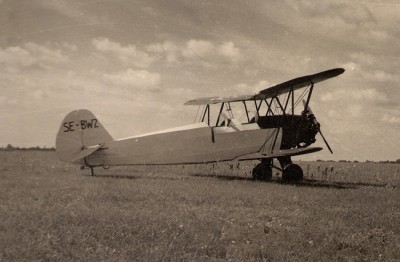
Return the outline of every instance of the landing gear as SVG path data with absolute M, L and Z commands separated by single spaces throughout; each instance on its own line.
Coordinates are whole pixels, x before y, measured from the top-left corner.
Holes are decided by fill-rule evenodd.
M 299 181 L 303 180 L 303 172 L 300 166 L 292 163 L 292 164 L 287 165 L 284 169 L 282 175 L 282 179 L 286 181 Z
M 293 164 L 290 157 L 279 157 L 278 159 L 283 170 L 282 173 L 282 180 L 287 181 L 299 181 L 303 180 L 304 174 L 303 176 L 303 171 L 299 165 L 295 164 Z
M 268 181 L 272 179 L 272 160 L 268 159 L 263 159 L 260 163 L 255 166 L 252 172 L 252 175 L 255 180 L 262 181 Z
M 81 166 L 80 169 L 82 170 L 91 168 L 90 169 L 90 176 L 94 176 L 95 175 L 94 168 L 93 166 Z

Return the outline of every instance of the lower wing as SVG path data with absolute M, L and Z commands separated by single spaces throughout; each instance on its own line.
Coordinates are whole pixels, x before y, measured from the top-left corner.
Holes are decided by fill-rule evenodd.
M 275 152 L 273 152 L 269 154 L 253 153 L 240 156 L 234 159 L 234 160 L 238 161 L 251 160 L 257 160 L 269 158 L 283 157 L 286 156 L 294 156 L 311 153 L 316 152 L 322 150 L 322 148 L 320 147 L 310 147 L 308 148 L 299 148 L 291 149 L 279 150 Z

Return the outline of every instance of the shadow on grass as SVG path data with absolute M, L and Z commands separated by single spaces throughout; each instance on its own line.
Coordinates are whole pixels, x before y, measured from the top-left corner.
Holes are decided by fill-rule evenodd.
M 237 176 L 223 175 L 204 173 L 194 173 L 184 177 L 178 176 L 180 177 L 161 176 L 152 174 L 136 176 L 134 175 L 110 174 L 98 174 L 92 177 L 95 178 L 103 178 L 126 179 L 140 179 L 163 180 L 184 180 L 190 177 L 194 177 L 215 178 L 220 180 L 239 181 L 252 181 L 256 183 L 266 183 L 279 184 L 300 187 L 330 188 L 337 189 L 355 189 L 361 187 L 378 187 L 376 188 L 388 187 L 388 184 L 367 183 L 363 182 L 341 182 L 325 181 L 309 179 L 305 179 L 301 181 L 284 181 L 279 178 L 274 178 L 269 181 L 256 181 L 250 177 L 243 177 Z
M 130 175 L 126 175 L 110 174 L 103 174 L 99 175 L 97 174 L 93 176 L 88 175 L 88 177 L 97 178 L 106 178 L 123 179 L 137 179 L 141 177 Z
M 124 179 L 141 179 L 160 180 L 184 180 L 188 178 L 186 177 L 179 177 L 161 176 L 152 174 L 146 175 L 140 175 L 136 176 L 134 175 L 130 175 L 110 174 L 103 174 L 97 175 L 97 174 L 94 176 L 90 176 L 88 177 L 99 178 L 105 178 Z
M 323 188 L 346 189 L 355 189 L 359 187 L 387 187 L 387 184 L 364 183 L 358 182 L 359 183 L 345 182 L 321 181 L 319 180 L 305 179 L 301 181 L 284 181 L 280 179 L 273 179 L 269 181 L 256 181 L 252 178 L 248 177 L 228 176 L 227 175 L 209 174 L 195 173 L 190 176 L 199 177 L 203 177 L 216 178 L 222 180 L 232 180 L 253 181 L 256 183 L 270 183 L 288 185 L 299 187 L 314 187 Z
M 250 177 L 231 176 L 227 175 L 210 174 L 206 173 L 205 173 L 192 173 L 194 174 L 189 174 L 189 176 L 198 177 L 205 177 L 216 178 L 222 180 L 234 180 L 249 181 L 253 181 L 254 179 Z

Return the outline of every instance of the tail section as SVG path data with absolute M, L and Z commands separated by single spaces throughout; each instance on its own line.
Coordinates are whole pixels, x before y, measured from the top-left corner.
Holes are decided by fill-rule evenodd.
M 62 161 L 69 162 L 75 162 L 91 154 L 102 147 L 101 145 L 114 139 L 111 136 L 92 113 L 88 110 L 84 109 L 80 109 L 71 112 L 63 119 L 56 138 L 56 151 L 58 156 Z

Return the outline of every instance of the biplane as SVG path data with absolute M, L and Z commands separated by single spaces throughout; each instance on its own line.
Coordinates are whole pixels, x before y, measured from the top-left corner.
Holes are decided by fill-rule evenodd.
M 104 167 L 128 165 L 162 165 L 185 164 L 212 163 L 224 161 L 235 161 L 256 160 L 261 161 L 252 169 L 252 177 L 257 180 L 268 180 L 272 178 L 272 168 L 282 171 L 282 180 L 295 181 L 303 179 L 303 172 L 300 166 L 292 162 L 291 157 L 321 151 L 322 147 L 310 147 L 316 140 L 318 132 L 332 154 L 331 148 L 323 135 L 319 124 L 309 105 L 315 84 L 343 73 L 345 69 L 337 68 L 301 77 L 270 87 L 252 95 L 246 95 L 219 97 L 206 97 L 188 101 L 184 105 L 194 105 L 199 107 L 197 113 L 195 123 L 183 126 L 121 139 L 113 139 L 100 122 L 89 110 L 81 109 L 73 111 L 64 118 L 59 129 L 56 140 L 56 149 L 58 157 L 63 161 L 81 165 L 82 168 L 90 168 L 93 176 L 95 167 Z M 280 166 L 274 163 L 275 158 Z

